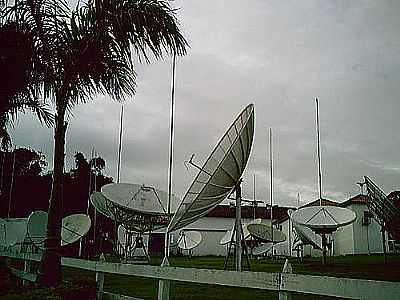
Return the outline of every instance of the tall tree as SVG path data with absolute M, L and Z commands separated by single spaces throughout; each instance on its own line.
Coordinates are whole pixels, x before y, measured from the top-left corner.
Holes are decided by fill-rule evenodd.
M 16 22 L 10 21 L 0 26 L 0 125 L 0 149 L 8 151 L 11 147 L 11 138 L 8 131 L 9 126 L 13 126 L 18 112 L 24 112 L 29 109 L 34 112 L 42 123 L 51 126 L 53 117 L 49 109 L 44 103 L 40 101 L 40 90 L 29 84 L 31 82 L 36 82 L 40 80 L 40 62 L 34 52 L 34 36 L 24 24 L 17 25 Z
M 32 65 L 36 75 L 35 80 L 29 80 L 24 83 L 35 91 L 40 91 L 43 99 L 53 101 L 56 110 L 54 130 L 53 174 L 52 189 L 49 203 L 47 237 L 39 275 L 39 282 L 45 286 L 53 286 L 61 282 L 61 261 L 58 251 L 60 246 L 61 224 L 61 196 L 62 176 L 64 165 L 65 138 L 67 126 L 66 115 L 74 105 L 92 100 L 99 94 L 107 94 L 117 101 L 122 101 L 135 94 L 136 78 L 133 60 L 134 55 L 139 61 L 150 62 L 150 54 L 156 59 L 161 59 L 166 53 L 170 55 L 182 55 L 186 53 L 187 43 L 179 28 L 176 12 L 167 1 L 147 0 L 91 0 L 70 11 L 64 0 L 19 0 L 16 5 L 7 8 L 2 18 L 1 27 L 15 25 L 16 36 L 24 29 L 31 38 L 29 46 L 32 52 L 29 58 L 37 58 L 38 63 Z

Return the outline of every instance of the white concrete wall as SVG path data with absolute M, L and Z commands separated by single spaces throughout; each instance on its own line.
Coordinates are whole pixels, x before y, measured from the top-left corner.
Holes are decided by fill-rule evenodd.
M 199 231 L 202 235 L 202 241 L 197 248 L 192 249 L 192 255 L 197 256 L 210 255 L 225 256 L 227 252 L 226 245 L 220 245 L 221 238 L 225 235 L 227 230 L 231 230 L 234 225 L 235 219 L 231 218 L 204 217 L 184 228 L 182 230 L 194 230 Z M 181 230 L 178 231 L 173 233 L 175 237 L 175 242 L 179 238 L 179 234 Z M 243 219 L 242 222 L 244 224 L 249 223 L 253 219 Z M 188 252 L 184 250 L 183 254 L 187 254 Z
M 356 219 L 352 224 L 339 228 L 334 235 L 335 241 L 335 255 L 360 254 L 381 253 L 383 252 L 382 243 L 382 238 L 380 230 L 380 225 L 372 217 L 370 225 L 363 225 L 363 221 L 364 211 L 368 211 L 366 204 L 353 204 L 346 207 L 356 213 Z
M 348 225 L 343 227 L 339 227 L 333 235 L 334 241 L 334 255 L 339 255 L 354 254 L 354 243 L 353 234 L 354 236 L 353 230 L 353 226 L 354 225 L 350 224 Z

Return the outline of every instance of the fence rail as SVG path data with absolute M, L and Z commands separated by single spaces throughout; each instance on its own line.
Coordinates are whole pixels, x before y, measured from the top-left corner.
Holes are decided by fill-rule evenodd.
M 400 297 L 400 282 L 391 282 L 360 279 L 340 278 L 324 276 L 316 276 L 296 274 L 289 272 L 278 273 L 252 272 L 245 271 L 241 272 L 217 270 L 163 266 L 135 265 L 131 264 L 113 263 L 102 261 L 91 261 L 81 259 L 62 257 L 62 265 L 69 267 L 88 270 L 96 272 L 98 278 L 104 278 L 103 274 L 106 273 L 157 279 L 162 283 L 168 283 L 172 281 L 217 285 L 277 291 L 280 299 L 290 299 L 292 292 L 357 299 L 395 299 Z M 42 255 L 36 254 L 4 252 L 0 252 L 0 256 L 28 261 L 40 261 Z M 26 280 L 33 280 L 35 275 L 19 270 L 13 269 L 14 274 Z M 169 299 L 169 288 L 167 293 L 159 290 L 159 295 L 158 299 Z

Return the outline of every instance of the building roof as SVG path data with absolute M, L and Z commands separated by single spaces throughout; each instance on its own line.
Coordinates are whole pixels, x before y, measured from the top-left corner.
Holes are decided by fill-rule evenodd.
M 242 206 L 241 216 L 244 218 L 250 219 L 254 218 L 270 219 L 270 207 L 258 207 L 254 208 L 253 206 Z M 234 206 L 224 205 L 219 205 L 206 215 L 206 217 L 236 218 L 236 211 Z M 287 216 L 287 211 L 290 207 L 273 206 L 273 220 L 279 220 Z
M 369 197 L 366 195 L 359 194 L 339 204 L 339 206 L 344 207 L 346 207 L 353 204 L 363 204 L 367 205 Z
M 322 205 L 325 206 L 337 206 L 338 204 L 337 202 L 330 200 L 322 198 Z M 320 204 L 320 199 L 317 199 L 317 200 L 310 202 L 305 205 L 304 205 L 299 208 L 314 206 L 319 206 Z

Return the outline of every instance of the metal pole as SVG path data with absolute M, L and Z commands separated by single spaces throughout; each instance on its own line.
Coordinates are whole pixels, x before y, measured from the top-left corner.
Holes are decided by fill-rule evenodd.
M 241 181 L 240 179 L 238 183 L 237 183 L 235 192 L 236 196 L 236 222 L 235 226 L 236 230 L 235 243 L 235 267 L 236 271 L 241 272 L 241 266 L 242 248 L 241 241 L 242 243 L 241 216 Z
M 274 256 L 273 237 L 273 163 L 272 144 L 272 128 L 270 128 L 269 131 L 269 143 L 270 147 L 269 151 L 270 161 L 270 210 L 271 230 L 272 246 L 271 248 L 272 252 L 272 256 Z
M 317 142 L 318 162 L 318 176 L 319 190 L 320 206 L 322 206 L 322 181 L 321 176 L 322 178 L 321 171 L 321 160 L 320 141 L 320 135 L 319 116 L 319 102 L 317 97 L 316 100 L 316 112 L 317 138 Z
M 172 71 L 171 94 L 171 100 L 170 123 L 170 134 L 169 157 L 169 163 L 168 186 L 168 200 L 167 211 L 168 219 L 170 216 L 170 211 L 172 191 L 172 182 L 173 160 L 173 152 L 174 130 L 174 121 L 175 99 L 175 82 L 176 60 L 176 53 L 173 57 L 172 67 Z M 165 242 L 165 257 L 169 258 L 169 253 L 170 249 L 169 244 L 169 234 L 168 227 L 166 231 Z
M 117 175 L 117 183 L 120 183 L 120 171 L 121 159 L 122 145 L 123 127 L 123 117 L 124 109 L 123 105 L 121 106 L 120 121 L 119 139 L 118 157 Z
M 16 152 L 16 147 L 14 150 L 13 157 L 12 172 L 11 176 L 11 180 L 9 194 L 9 202 L 8 209 L 7 218 L 10 218 L 11 207 L 12 197 L 13 186 L 14 184 L 15 170 Z
M 254 200 L 253 205 L 253 219 L 256 219 L 256 204 L 257 206 L 256 197 L 256 176 L 257 175 L 253 174 L 253 202 Z

